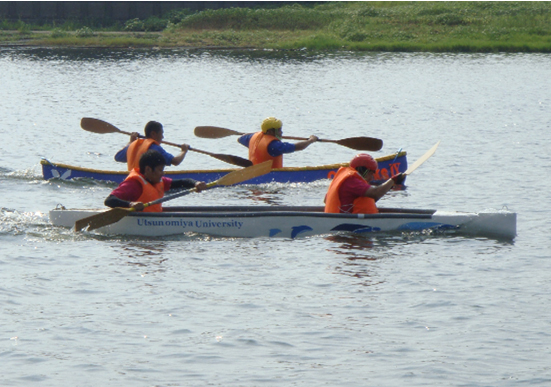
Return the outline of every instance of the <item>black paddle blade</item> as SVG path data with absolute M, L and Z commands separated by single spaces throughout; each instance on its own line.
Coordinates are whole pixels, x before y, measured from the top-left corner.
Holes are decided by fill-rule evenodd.
M 334 141 L 340 145 L 345 146 L 349 148 L 357 150 L 374 151 L 379 151 L 383 146 L 383 141 L 380 139 L 368 137 L 353 137 Z

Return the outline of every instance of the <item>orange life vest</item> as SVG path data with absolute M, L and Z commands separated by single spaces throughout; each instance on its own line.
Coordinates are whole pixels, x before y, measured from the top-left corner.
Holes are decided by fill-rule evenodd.
M 137 181 L 141 184 L 142 188 L 142 192 L 141 196 L 136 200 L 140 202 L 147 203 L 162 198 L 164 195 L 164 183 L 162 180 L 158 183 L 153 185 L 146 180 L 140 172 L 137 167 L 130 172 L 128 176 L 125 180 L 133 179 Z M 159 204 L 152 205 L 147 207 L 142 211 L 146 212 L 162 212 L 162 206 L 159 202 Z
M 339 190 L 344 181 L 350 178 L 364 180 L 353 167 L 340 167 L 329 187 L 326 197 L 325 213 L 341 213 L 341 203 L 339 195 Z M 362 213 L 366 214 L 379 213 L 373 198 L 363 196 L 356 198 L 353 202 L 353 207 L 351 213 L 357 214 Z
M 128 170 L 131 171 L 136 168 L 139 168 L 139 162 L 140 158 L 149 148 L 153 143 L 159 145 L 159 143 L 152 139 L 147 138 L 143 139 L 139 138 L 134 141 L 128 146 L 127 153 L 127 160 Z
M 249 144 L 249 160 L 255 165 L 269 160 L 273 160 L 272 168 L 282 168 L 283 166 L 282 160 L 283 160 L 282 155 L 274 157 L 268 153 L 268 147 L 271 142 L 278 139 L 273 136 L 265 134 L 262 132 L 256 132 L 251 138 Z

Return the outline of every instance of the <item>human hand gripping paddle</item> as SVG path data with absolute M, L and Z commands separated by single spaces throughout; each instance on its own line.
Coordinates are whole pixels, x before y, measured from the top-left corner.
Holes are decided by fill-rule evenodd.
M 383 141 L 380 139 L 369 137 L 352 137 L 339 140 L 318 139 L 319 142 L 329 142 L 338 144 L 355 150 L 376 151 L 380 150 L 383 145 Z M 212 126 L 199 126 L 195 128 L 194 133 L 197 137 L 214 139 L 221 138 L 233 135 L 242 135 L 246 134 L 229 129 Z M 308 140 L 307 138 L 283 136 L 283 139 L 297 140 L 301 141 Z
M 85 130 L 95 133 L 103 134 L 108 133 L 121 133 L 127 135 L 131 135 L 131 133 L 123 131 L 111 124 L 99 119 L 85 117 L 81 119 L 81 127 Z M 237 156 L 224 154 L 213 153 L 197 149 L 190 146 L 188 150 L 200 153 L 205 154 L 225 162 L 242 167 L 248 167 L 252 165 L 251 161 Z M 181 149 L 181 145 L 165 141 L 161 143 L 177 147 Z M 140 137 L 144 138 L 141 134 Z
M 85 229 L 89 231 L 115 223 L 128 215 L 136 209 L 132 208 L 124 208 L 118 207 L 110 210 L 81 219 L 75 222 L 75 232 Z M 230 186 L 265 174 L 271 172 L 272 160 L 265 162 L 252 166 L 234 171 L 213 182 L 207 184 L 206 188 L 212 188 L 216 186 Z M 154 201 L 144 204 L 144 208 L 153 205 L 177 198 L 198 191 L 194 188 L 163 197 Z

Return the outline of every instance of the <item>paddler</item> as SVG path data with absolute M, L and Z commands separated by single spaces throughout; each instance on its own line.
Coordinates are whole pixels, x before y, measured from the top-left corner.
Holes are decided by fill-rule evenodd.
M 161 143 L 164 137 L 163 125 L 156 121 L 149 121 L 144 128 L 145 138 L 139 138 L 139 134 L 136 132 L 131 133 L 130 141 L 127 146 L 119 151 L 115 156 L 115 160 L 118 162 L 127 162 L 129 172 L 138 167 L 140 157 L 149 149 L 155 150 L 161 153 L 165 160 L 165 164 L 177 166 L 182 162 L 189 148 L 189 144 L 181 144 L 181 153 L 175 156 L 167 152 L 162 148 Z
M 249 148 L 249 160 L 255 165 L 269 160 L 273 160 L 272 168 L 283 168 L 283 154 L 304 150 L 311 144 L 319 140 L 317 136 L 312 135 L 307 140 L 295 143 L 282 142 L 282 121 L 274 117 L 269 117 L 264 119 L 261 125 L 261 131 L 250 134 L 246 134 L 238 138 L 239 143 Z
M 348 167 L 343 167 L 339 168 L 330 185 L 324 200 L 326 213 L 362 213 L 367 214 L 378 213 L 376 202 L 388 192 L 395 185 L 402 184 L 406 176 L 402 173 L 396 174 L 382 184 L 377 186 L 369 184 L 378 168 L 378 164 L 376 160 L 368 154 L 362 153 L 355 156 L 350 162 Z
M 124 181 L 105 199 L 105 205 L 112 208 L 119 207 L 128 208 L 133 207 L 136 211 L 155 212 L 161 212 L 162 208 L 161 204 L 149 206 L 144 209 L 144 204 L 158 199 L 163 197 L 165 192 L 171 189 L 187 189 L 196 188 L 198 192 L 206 189 L 206 183 L 192 179 L 180 179 L 174 180 L 164 176 L 165 159 L 161 153 L 155 150 L 147 150 L 140 158 L 139 163 L 139 167 L 132 170 Z

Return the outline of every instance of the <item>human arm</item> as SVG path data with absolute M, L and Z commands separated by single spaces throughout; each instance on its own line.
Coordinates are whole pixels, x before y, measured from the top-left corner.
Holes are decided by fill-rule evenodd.
M 128 146 L 127 146 L 122 149 L 118 151 L 114 157 L 115 161 L 118 162 L 126 163 L 127 161 L 127 154 Z
M 176 166 L 180 164 L 184 159 L 189 149 L 189 145 L 187 144 L 182 144 L 180 148 L 181 148 L 181 153 L 176 156 L 173 157 L 171 163 L 172 165 Z
M 138 211 L 144 210 L 143 203 L 137 201 L 142 193 L 142 188 L 139 182 L 132 180 L 125 180 L 114 190 L 111 193 L 105 200 L 104 204 L 109 207 L 113 208 L 118 207 L 128 208 L 133 207 Z
M 312 135 L 307 140 L 295 143 L 295 151 L 300 151 L 305 149 L 310 145 L 313 143 L 318 141 L 320 139 L 316 136 Z
M 156 144 L 152 144 L 149 149 L 156 150 L 160 152 L 163 156 L 165 160 L 166 166 L 171 165 L 176 166 L 180 164 L 184 159 L 189 149 L 189 144 L 182 144 L 180 147 L 181 151 L 178 155 L 174 156 L 165 150 L 160 146 Z
M 174 180 L 163 176 L 163 181 L 165 185 L 165 191 L 172 189 L 191 189 L 196 188 L 198 193 L 206 189 L 206 183 L 192 179 L 188 178 L 184 179 L 178 179 Z
M 126 208 L 133 208 L 137 211 L 142 211 L 145 207 L 144 203 L 142 202 L 127 202 L 129 201 L 122 200 L 112 195 L 109 195 L 106 199 L 104 203 L 107 206 L 113 208 L 119 207 Z
M 115 156 L 114 157 L 115 161 L 125 163 L 127 162 L 127 154 L 128 146 L 140 136 L 137 132 L 132 132 L 129 143 L 123 148 L 117 152 Z
M 272 141 L 268 146 L 268 152 L 272 157 L 276 157 L 285 154 L 292 153 L 296 151 L 299 151 L 304 149 L 312 143 L 318 141 L 317 136 L 309 136 L 311 137 L 307 140 L 295 143 L 284 142 L 277 140 Z
M 382 197 L 396 185 L 400 184 L 404 181 L 405 177 L 404 173 L 400 173 L 395 175 L 383 183 L 377 186 L 372 185 L 365 191 L 364 196 L 373 198 L 376 202 Z
M 255 133 L 250 133 L 252 134 L 247 134 L 240 136 L 237 140 L 240 144 L 246 147 L 249 147 L 250 140 L 254 134 Z

